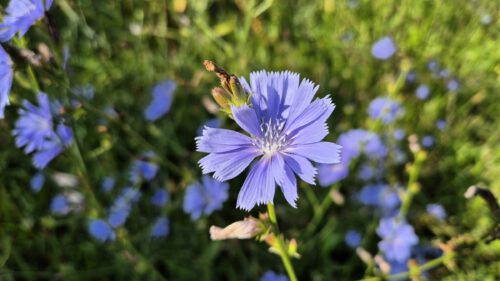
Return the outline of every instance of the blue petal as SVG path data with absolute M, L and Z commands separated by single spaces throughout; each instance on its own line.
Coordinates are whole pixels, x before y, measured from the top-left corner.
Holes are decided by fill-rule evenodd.
M 103 242 L 106 241 L 111 240 L 115 240 L 115 233 L 111 227 L 105 222 L 99 219 L 95 219 L 90 221 L 88 226 L 88 230 L 91 236 L 98 240 Z
M 225 181 L 233 178 L 240 174 L 253 160 L 256 157 L 263 153 L 253 147 L 248 147 L 250 148 L 240 149 L 223 153 L 213 153 L 206 156 L 199 161 L 201 167 L 204 174 L 215 172 L 214 177 L 215 178 L 220 181 Z
M 283 194 L 288 203 L 293 207 L 296 208 L 296 200 L 298 199 L 297 184 L 296 178 L 291 168 L 287 165 L 284 166 L 284 171 L 285 175 L 280 186 Z M 305 187 L 308 188 L 310 187 Z
M 203 131 L 203 135 L 196 138 L 197 151 L 210 153 L 214 152 L 218 153 L 225 152 L 245 147 L 252 146 L 252 139 L 247 136 L 231 130 L 205 127 Z
M 291 146 L 286 149 L 286 152 L 299 155 L 307 158 L 315 162 L 319 163 L 332 164 L 340 162 L 340 153 L 341 147 L 335 143 L 327 142 L 317 142 L 319 143 L 305 144 Z
M 373 56 L 378 59 L 383 60 L 385 60 L 391 57 L 396 51 L 396 47 L 394 44 L 393 40 L 389 37 L 383 37 L 378 41 L 373 44 L 371 51 Z
M 238 107 L 232 106 L 231 109 L 235 120 L 237 124 L 247 132 L 252 135 L 256 137 L 262 137 L 261 127 L 260 129 L 260 123 L 257 117 L 255 110 L 251 108 L 246 105 L 242 105 L 244 106 Z
M 272 203 L 275 190 L 275 178 L 270 169 L 271 165 L 269 159 L 261 158 L 250 171 L 238 195 L 237 203 L 237 207 L 244 210 L 250 210 L 257 204 L 263 204 Z
M 168 235 L 169 231 L 169 222 L 168 218 L 164 217 L 159 217 L 155 222 L 151 229 L 150 234 L 151 238 L 160 238 L 165 237 Z
M 312 185 L 315 185 L 315 181 L 314 179 L 317 172 L 311 162 L 304 157 L 298 155 L 292 154 L 285 154 L 285 161 L 288 166 L 304 181 Z
M 30 182 L 31 190 L 34 192 L 39 192 L 43 186 L 43 185 L 45 182 L 45 177 L 42 172 L 37 172 L 32 178 Z
M 176 86 L 174 81 L 169 80 L 155 86 L 152 93 L 153 98 L 149 106 L 145 109 L 144 114 L 145 118 L 150 121 L 154 121 L 158 119 L 169 111 L 173 100 L 173 94 L 175 90 Z

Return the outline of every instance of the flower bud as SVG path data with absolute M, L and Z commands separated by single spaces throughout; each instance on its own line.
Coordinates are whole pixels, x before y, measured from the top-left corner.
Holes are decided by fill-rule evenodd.
M 225 109 L 229 108 L 229 104 L 231 99 L 231 96 L 223 89 L 219 87 L 217 87 L 212 90 L 212 95 L 217 104 L 223 109 Z
M 261 223 L 256 218 L 248 217 L 241 221 L 237 221 L 223 228 L 215 226 L 211 226 L 209 231 L 210 231 L 211 240 L 241 239 L 248 239 L 259 235 L 262 231 Z

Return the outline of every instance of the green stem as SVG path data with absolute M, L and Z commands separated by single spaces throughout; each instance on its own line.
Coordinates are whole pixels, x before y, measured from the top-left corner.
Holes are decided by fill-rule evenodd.
M 419 189 L 417 181 L 423 164 L 426 158 L 426 152 L 421 150 L 415 152 L 415 160 L 413 164 L 409 168 L 409 172 L 408 189 L 406 193 L 402 198 L 402 204 L 400 212 L 400 218 L 404 218 L 408 212 L 414 195 L 417 193 Z
M 317 205 L 314 206 L 314 214 L 310 224 L 307 227 L 304 233 L 305 236 L 310 236 L 317 228 L 322 219 L 323 219 L 324 215 L 333 202 L 330 193 L 335 190 L 339 187 L 336 183 L 330 187 L 330 188 L 327 195 L 322 200 L 321 204 Z
M 290 279 L 290 281 L 297 281 L 297 278 L 287 250 L 285 242 L 282 235 L 280 233 L 278 225 L 274 205 L 268 202 L 267 207 L 270 220 L 274 227 L 275 235 L 274 235 L 277 241 L 277 249 L 280 256 Z

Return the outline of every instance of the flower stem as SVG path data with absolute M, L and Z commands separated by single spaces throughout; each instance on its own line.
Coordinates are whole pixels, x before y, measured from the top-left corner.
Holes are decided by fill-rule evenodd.
M 290 279 L 290 281 L 297 281 L 297 278 L 287 250 L 285 242 L 279 230 L 274 205 L 268 202 L 267 207 L 270 220 L 273 225 L 274 229 L 274 235 L 276 239 L 277 243 L 277 249 L 280 256 Z
M 408 168 L 409 172 L 408 189 L 406 193 L 402 198 L 402 203 L 400 213 L 400 218 L 404 218 L 409 211 L 410 205 L 414 195 L 419 192 L 418 178 L 421 169 L 424 162 L 426 158 L 426 152 L 421 150 L 415 153 L 415 160 L 413 164 Z

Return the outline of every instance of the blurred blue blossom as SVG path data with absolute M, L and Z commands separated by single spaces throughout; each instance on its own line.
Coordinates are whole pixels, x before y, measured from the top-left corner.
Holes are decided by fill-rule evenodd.
M 130 213 L 132 208 L 131 204 L 138 202 L 142 195 L 140 191 L 131 187 L 127 187 L 122 190 L 120 194 L 115 200 L 110 210 L 110 213 L 108 217 L 108 222 L 111 226 L 115 228 L 124 225 Z
M 403 140 L 406 135 L 405 131 L 402 129 L 396 129 L 394 132 L 393 137 L 394 135 L 394 139 L 399 141 Z
M 241 83 L 248 93 L 252 93 L 250 100 L 252 107 L 245 105 L 230 107 L 237 124 L 247 132 L 249 136 L 230 130 L 209 128 L 205 128 L 202 136 L 196 138 L 198 152 L 211 153 L 199 161 L 204 174 L 214 172 L 213 177 L 221 181 L 232 179 L 238 175 L 258 157 L 262 156 L 251 168 L 238 196 L 237 207 L 248 211 L 258 204 L 272 203 L 275 194 L 276 184 L 280 186 L 285 198 L 290 205 L 295 207 L 298 196 L 296 173 L 303 181 L 313 184 L 316 170 L 310 161 L 331 164 L 340 162 L 340 146 L 331 142 L 321 141 L 328 133 L 327 120 L 335 108 L 329 96 L 312 101 L 319 87 L 306 79 L 300 80 L 299 75 L 291 72 L 273 72 L 259 71 L 250 74 L 250 86 L 243 77 Z
M 9 95 L 12 84 L 13 78 L 13 64 L 11 59 L 0 44 L 0 119 L 4 119 L 4 111 L 5 107 L 9 104 Z
M 165 189 L 161 188 L 159 189 L 157 189 L 151 198 L 150 201 L 152 204 L 158 207 L 163 207 L 169 200 L 169 194 Z
M 349 166 L 352 159 L 359 157 L 362 152 L 370 159 L 379 159 L 384 157 L 387 155 L 388 151 L 385 145 L 379 136 L 375 133 L 360 129 L 354 129 L 339 135 L 338 142 L 342 149 L 340 163 L 332 164 L 329 165 L 323 164 L 318 165 L 318 179 L 321 186 L 325 187 L 335 183 L 347 177 L 349 173 Z
M 426 212 L 430 214 L 441 220 L 442 220 L 446 219 L 447 215 L 445 210 L 442 205 L 438 204 L 428 204 L 426 207 Z
M 441 119 L 436 122 L 436 127 L 440 130 L 444 130 L 446 128 L 447 124 L 445 120 Z
M 276 272 L 270 271 L 266 271 L 261 278 L 261 281 L 287 281 L 289 280 L 285 275 L 274 273 Z
M 345 239 L 344 237 L 345 242 L 349 247 L 354 248 L 358 247 L 361 244 L 362 238 L 361 234 L 358 231 L 354 230 L 349 230 L 345 235 Z
M 158 119 L 164 115 L 170 110 L 172 103 L 173 99 L 173 95 L 176 88 L 175 82 L 171 80 L 167 80 L 155 86 L 152 92 L 152 96 L 153 98 L 148 106 L 144 111 L 145 118 L 149 121 L 154 121 Z
M 385 60 L 388 59 L 394 55 L 396 51 L 396 47 L 392 39 L 392 38 L 386 36 L 382 38 L 373 44 L 371 50 L 372 55 L 376 58 L 381 60 Z
M 439 76 L 442 78 L 448 78 L 450 75 L 449 71 L 447 69 L 443 69 L 439 71 Z
M 212 118 L 207 121 L 201 126 L 197 129 L 197 136 L 202 136 L 204 127 L 215 128 L 220 128 L 222 123 L 220 119 L 218 118 Z
M 427 99 L 430 93 L 429 85 L 423 84 L 417 88 L 415 93 L 418 99 L 423 100 Z
M 32 191 L 35 192 L 39 192 L 43 186 L 45 182 L 45 177 L 42 172 L 38 172 L 31 178 L 30 182 L 30 186 Z
M 49 9 L 52 4 L 52 0 L 11 0 L 6 9 L 6 14 L 4 15 L 2 23 L 0 23 L 0 42 L 8 42 L 16 33 L 19 33 L 19 37 L 22 37 L 34 23 L 44 15 L 44 11 Z
M 439 67 L 439 65 L 437 61 L 435 60 L 430 60 L 427 64 L 427 68 L 432 72 L 437 72 Z
M 19 109 L 20 117 L 15 124 L 15 128 L 12 132 L 16 139 L 16 147 L 23 147 L 26 154 L 34 152 L 33 161 L 34 166 L 39 169 L 43 169 L 48 163 L 61 153 L 70 145 L 73 139 L 73 132 L 70 128 L 59 122 L 54 129 L 53 113 L 57 108 L 53 110 L 52 107 L 57 107 L 57 102 L 51 104 L 46 93 L 40 93 L 37 95 L 39 106 L 37 107 L 25 100 L 22 103 L 24 109 Z
M 222 208 L 223 203 L 227 200 L 229 184 L 224 182 L 220 182 L 207 175 L 202 177 L 202 183 L 197 182 L 190 184 L 187 188 L 184 200 L 183 207 L 185 212 L 191 215 L 192 220 L 196 220 L 203 214 L 208 215 L 218 209 Z
M 137 183 L 143 179 L 143 180 L 150 181 L 155 177 L 157 173 L 159 168 L 157 164 L 155 163 L 144 160 L 138 160 L 138 159 L 133 161 L 132 166 L 130 172 L 130 181 L 133 183 Z
M 162 238 L 167 236 L 169 232 L 170 226 L 168 218 L 164 217 L 158 217 L 155 222 L 151 228 L 150 235 L 153 238 Z
M 435 141 L 434 137 L 429 135 L 426 135 L 422 138 L 421 142 L 423 147 L 428 148 L 432 147 L 434 145 Z
M 371 119 L 378 119 L 382 120 L 385 124 L 389 124 L 393 122 L 397 118 L 401 116 L 404 112 L 404 111 L 399 103 L 389 98 L 382 97 L 378 97 L 371 101 L 368 109 L 368 113 Z
M 113 190 L 114 187 L 116 183 L 116 181 L 114 177 L 108 176 L 103 179 L 101 186 L 102 190 L 107 193 Z
M 387 260 L 391 262 L 401 263 L 405 263 L 410 257 L 412 247 L 416 245 L 419 240 L 414 231 L 413 227 L 397 217 L 393 217 L 389 218 L 382 218 L 376 232 L 382 239 L 378 244 L 379 249 L 383 252 Z
M 454 92 L 458 90 L 460 86 L 460 85 L 458 81 L 459 80 L 453 79 L 449 81 L 448 81 L 447 85 L 447 89 L 452 92 Z
M 417 77 L 417 73 L 413 70 L 409 72 L 408 73 L 406 77 L 406 81 L 408 82 L 411 82 L 412 83 L 416 81 Z
M 385 216 L 391 215 L 395 213 L 401 202 L 397 191 L 393 188 L 386 184 L 382 184 L 374 184 L 366 185 L 357 195 L 357 199 L 362 203 L 366 205 L 379 208 Z
M 59 194 L 53 198 L 50 205 L 50 209 L 53 214 L 64 215 L 70 212 L 70 208 L 69 204 L 65 196 L 61 194 Z
M 485 15 L 482 15 L 480 20 L 481 24 L 485 25 L 489 25 L 492 21 L 492 16 L 488 14 L 483 14 Z
M 103 242 L 115 240 L 116 236 L 114 231 L 109 224 L 108 225 L 105 221 L 98 219 L 91 219 L 88 225 L 88 230 L 90 235 L 96 239 Z
M 379 165 L 378 162 L 376 165 L 372 165 L 368 163 L 363 163 L 360 167 L 358 173 L 358 177 L 360 180 L 367 181 L 376 178 L 381 178 L 382 175 L 384 175 L 384 170 L 383 165 Z

